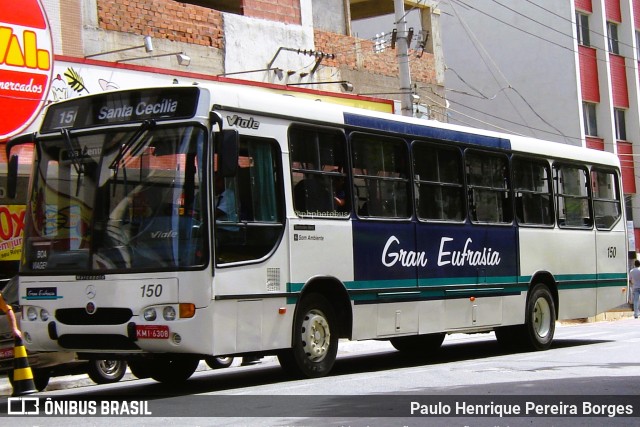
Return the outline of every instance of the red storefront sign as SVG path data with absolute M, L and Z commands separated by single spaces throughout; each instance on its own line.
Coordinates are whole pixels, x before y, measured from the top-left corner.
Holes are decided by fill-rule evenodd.
M 53 46 L 50 29 L 44 8 L 39 0 L 22 0 L 18 3 L 7 1 L 0 1 L 0 118 L 0 141 L 18 133 L 24 129 L 36 118 L 47 98 L 53 70 Z

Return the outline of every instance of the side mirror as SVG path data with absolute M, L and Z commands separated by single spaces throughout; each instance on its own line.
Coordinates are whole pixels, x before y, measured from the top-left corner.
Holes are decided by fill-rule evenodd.
M 26 144 L 33 144 L 36 140 L 35 133 L 27 133 L 15 137 L 9 140 L 5 146 L 7 158 L 9 159 L 8 163 L 7 178 L 7 196 L 11 199 L 15 199 L 17 193 L 18 171 L 18 155 L 12 155 L 10 154 L 13 147 Z
M 218 157 L 218 172 L 224 177 L 232 177 L 236 176 L 238 168 L 239 150 L 239 135 L 237 130 L 230 129 L 228 130 L 223 130 L 216 134 L 216 145 Z
M 12 155 L 8 163 L 7 189 L 7 195 L 9 199 L 15 199 L 17 192 L 18 168 L 18 155 Z

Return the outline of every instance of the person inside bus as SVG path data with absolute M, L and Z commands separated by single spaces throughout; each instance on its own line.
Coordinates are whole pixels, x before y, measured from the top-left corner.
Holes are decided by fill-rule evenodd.
M 347 198 L 345 176 L 338 176 L 334 181 L 334 203 L 336 211 L 342 213 L 347 213 L 350 209 Z M 340 172 L 337 168 L 334 172 Z
M 216 221 L 233 222 L 238 222 L 237 214 L 235 194 L 232 188 L 226 186 L 224 177 L 216 173 L 215 180 L 215 185 L 216 197 L 215 201 L 216 217 Z

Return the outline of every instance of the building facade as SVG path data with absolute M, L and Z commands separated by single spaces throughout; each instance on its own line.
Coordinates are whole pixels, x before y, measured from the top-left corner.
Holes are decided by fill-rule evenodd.
M 23 190 L 16 199 L 9 198 L 6 191 L 6 159 L 4 142 L 16 134 L 35 131 L 39 125 L 41 108 L 49 103 L 89 93 L 147 85 L 215 81 L 252 85 L 297 96 L 311 97 L 316 100 L 393 111 L 393 102 L 385 101 L 398 99 L 399 69 L 395 49 L 379 49 L 375 41 L 352 36 L 351 23 L 355 20 L 394 12 L 394 2 L 381 0 L 22 0 L 18 9 L 11 2 L 0 2 L 0 115 L 3 119 L 0 129 L 0 282 L 16 272 L 21 247 L 20 218 L 24 216 L 26 194 Z M 437 93 L 444 96 L 444 70 L 440 40 L 439 15 L 431 0 L 407 0 L 406 6 L 419 10 L 426 36 L 409 51 L 414 93 Z M 431 118 L 444 119 L 444 110 L 434 107 L 428 112 Z M 24 189 L 29 177 L 21 177 Z
M 398 68 L 394 50 L 376 51 L 375 41 L 359 39 L 351 35 L 351 22 L 369 14 L 393 12 L 393 2 L 378 0 L 145 0 L 116 1 L 112 0 L 43 0 L 52 23 L 55 55 L 77 58 L 89 58 L 103 61 L 193 72 L 209 76 L 222 76 L 280 85 L 294 84 L 306 88 L 340 92 L 343 86 L 317 83 L 332 81 L 347 81 L 352 85 L 354 94 L 372 94 L 393 100 L 393 93 L 398 87 Z M 407 7 L 418 5 L 431 36 L 420 52 L 412 52 L 411 71 L 417 87 L 426 87 L 444 95 L 444 72 L 439 37 L 439 20 L 431 1 L 407 1 Z M 151 37 L 154 48 L 152 56 L 143 50 L 125 51 L 107 55 L 93 56 L 98 53 L 139 45 L 145 36 Z M 188 68 L 178 65 L 174 52 L 182 52 L 191 59 Z M 131 57 L 156 56 L 152 58 L 131 59 Z
M 443 49 L 446 60 L 446 103 L 449 121 L 481 128 L 504 131 L 612 152 L 619 156 L 623 170 L 623 187 L 627 208 L 627 221 L 634 221 L 629 250 L 635 250 L 640 244 L 640 200 L 636 189 L 640 187 L 640 165 L 635 160 L 635 153 L 640 153 L 640 83 L 638 69 L 640 58 L 640 0 L 544 0 L 533 2 L 517 2 L 468 0 L 463 3 L 454 0 L 442 4 Z

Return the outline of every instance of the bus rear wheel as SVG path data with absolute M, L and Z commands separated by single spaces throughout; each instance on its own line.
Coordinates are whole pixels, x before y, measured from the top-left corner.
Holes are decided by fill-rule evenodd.
M 547 286 L 543 284 L 538 284 L 533 289 L 527 301 L 525 319 L 525 324 L 521 325 L 501 327 L 495 330 L 496 337 L 500 345 L 508 349 L 543 350 L 550 348 L 555 331 L 556 309 L 553 298 Z
M 553 298 L 547 286 L 540 284 L 535 286 L 527 303 L 527 315 L 524 327 L 525 328 L 528 347 L 534 350 L 545 350 L 550 348 L 555 331 L 556 311 Z
M 208 356 L 204 359 L 207 365 L 212 369 L 218 369 L 230 367 L 233 362 L 234 358 L 229 356 L 218 357 Z
M 297 377 L 316 378 L 325 376 L 331 371 L 336 359 L 338 343 L 336 316 L 332 307 L 322 295 L 316 294 L 310 294 L 303 299 L 296 313 L 293 329 L 293 348 L 281 351 L 278 355 L 279 361 L 284 370 Z

